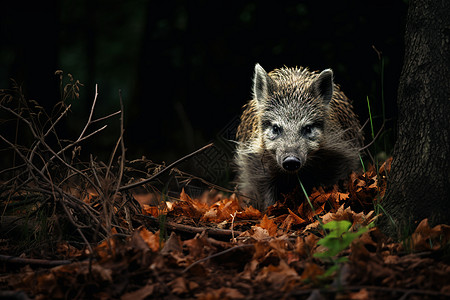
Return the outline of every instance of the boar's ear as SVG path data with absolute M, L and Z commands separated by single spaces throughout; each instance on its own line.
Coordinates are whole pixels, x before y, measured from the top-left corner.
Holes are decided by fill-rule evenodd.
M 256 64 L 255 67 L 253 91 L 253 96 L 257 101 L 260 104 L 268 100 L 268 96 L 270 92 L 274 89 L 275 85 L 275 83 L 273 80 L 262 67 L 258 64 Z
M 333 72 L 331 69 L 327 69 L 323 71 L 322 71 L 312 84 L 313 91 L 314 95 L 323 99 L 325 105 L 328 105 L 332 98 L 333 92 Z

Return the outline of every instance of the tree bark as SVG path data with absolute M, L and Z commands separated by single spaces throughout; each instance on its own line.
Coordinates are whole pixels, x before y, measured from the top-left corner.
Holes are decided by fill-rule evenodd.
M 413 230 L 423 218 L 428 218 L 433 224 L 450 223 L 450 130 L 450 1 L 422 0 L 411 0 L 408 11 L 405 36 L 405 57 L 398 90 L 398 136 L 394 149 L 392 166 L 385 198 L 381 204 L 386 214 L 380 221 L 380 228 L 389 235 L 395 237 Z

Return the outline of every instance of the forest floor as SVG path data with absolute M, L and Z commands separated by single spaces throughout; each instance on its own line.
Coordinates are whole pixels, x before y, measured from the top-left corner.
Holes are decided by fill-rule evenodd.
M 222 193 L 211 191 L 196 199 L 192 199 L 183 191 L 175 202 L 160 198 L 155 206 L 146 204 L 156 197 L 154 192 L 135 191 L 131 194 L 139 208 L 128 216 L 112 211 L 117 225 L 109 227 L 110 231 L 103 240 L 88 245 L 72 238 L 82 226 L 68 226 L 74 230 L 70 239 L 62 231 L 56 240 L 38 236 L 40 223 L 32 223 L 35 228 L 28 228 L 38 242 L 19 242 L 16 235 L 6 235 L 1 239 L 0 274 L 1 289 L 0 298 L 21 299 L 171 299 L 185 298 L 208 299 L 450 299 L 450 263 L 448 247 L 450 236 L 450 226 L 441 225 L 430 228 L 427 220 L 423 220 L 414 232 L 397 243 L 383 235 L 376 227 L 377 202 L 383 195 L 390 166 L 390 159 L 376 171 L 373 167 L 361 174 L 353 173 L 346 184 L 327 190 L 314 190 L 307 200 L 298 205 L 286 194 L 285 203 L 277 203 L 264 212 L 250 207 L 244 208 L 233 193 L 229 198 Z M 98 193 L 89 189 L 81 200 L 98 212 L 104 211 Z M 3 220 L 1 226 L 12 232 L 15 227 Z M 10 206 L 25 200 L 23 195 L 9 202 Z M 55 230 L 47 226 L 46 230 L 56 235 Z M 85 234 L 86 239 L 93 240 L 93 235 Z M 22 211 L 16 210 L 15 215 L 25 215 Z M 54 215 L 61 222 L 62 218 Z
M 376 226 L 379 215 L 390 216 L 383 209 L 383 197 L 390 168 L 391 159 L 379 167 L 368 167 L 365 172 L 351 174 L 347 180 L 329 189 L 315 189 L 308 195 L 295 193 L 284 195 L 284 200 L 263 211 L 244 206 L 232 191 L 219 192 L 219 188 L 178 170 L 178 163 L 194 156 L 211 145 L 205 147 L 167 166 L 156 164 L 144 158 L 126 162 L 123 134 L 123 104 L 119 111 L 96 119 L 94 115 L 97 92 L 88 119 L 78 138 L 62 137 L 58 126 L 71 110 L 66 99 L 78 97 L 80 83 L 69 74 L 70 81 L 61 90 L 62 99 L 49 115 L 36 101 L 25 99 L 19 87 L 9 90 L 0 90 L 0 110 L 5 118 L 1 124 L 2 162 L 9 161 L 11 167 L 0 170 L 0 299 L 243 299 L 450 299 L 450 225 L 430 226 L 427 219 L 412 225 L 416 230 L 399 228 L 399 239 L 395 241 L 385 236 Z M 90 156 L 87 161 L 79 159 L 81 145 L 107 127 L 99 125 L 115 116 L 120 116 L 120 134 L 108 162 L 103 163 Z M 187 189 L 194 179 L 213 189 L 193 198 L 184 190 L 174 193 L 169 183 L 174 178 Z M 56 73 L 62 78 L 62 70 Z

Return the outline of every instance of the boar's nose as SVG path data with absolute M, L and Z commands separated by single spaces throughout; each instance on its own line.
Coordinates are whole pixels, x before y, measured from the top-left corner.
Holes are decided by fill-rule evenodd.
M 296 157 L 292 156 L 288 156 L 283 160 L 282 165 L 283 168 L 288 171 L 296 171 L 300 168 L 301 164 L 301 161 Z

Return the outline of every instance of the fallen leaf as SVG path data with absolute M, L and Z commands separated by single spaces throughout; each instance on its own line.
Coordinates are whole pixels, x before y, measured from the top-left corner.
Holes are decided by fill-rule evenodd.
M 138 231 L 140 236 L 143 240 L 149 247 L 153 252 L 158 252 L 160 248 L 159 234 L 159 230 L 155 233 L 153 233 L 147 230 L 146 228 L 142 227 Z
M 355 300 L 368 300 L 369 298 L 369 291 L 368 293 L 367 289 L 364 288 L 357 292 L 353 292 L 348 294 L 348 299 Z
M 204 300 L 212 300 L 233 299 L 245 299 L 246 297 L 236 289 L 235 288 L 221 287 L 221 288 L 213 290 L 209 290 L 205 292 L 199 293 L 195 295 L 197 299 Z
M 184 294 L 188 292 L 188 285 L 186 279 L 183 277 L 178 277 L 176 278 L 167 284 L 167 285 L 171 290 L 172 293 L 176 295 L 180 295 Z
M 270 236 L 268 230 L 256 225 L 257 226 L 252 226 L 251 229 L 241 233 L 239 236 L 240 238 L 249 237 L 250 237 L 256 240 L 256 241 L 265 240 L 269 238 L 270 238 Z
M 251 206 L 248 207 L 244 209 L 246 210 L 237 213 L 236 218 L 247 220 L 257 220 L 261 218 L 262 214 L 259 210 L 256 209 Z
M 304 236 L 298 236 L 295 243 L 294 247 L 294 251 L 299 254 L 299 256 L 304 258 L 311 257 L 313 252 L 313 250 L 316 246 L 319 239 L 319 237 L 318 237 L 313 234 L 309 232 Z
M 155 289 L 155 285 L 153 284 L 151 285 L 147 285 L 135 291 L 124 294 L 120 299 L 123 300 L 141 300 L 145 299 L 153 294 Z
M 142 207 L 143 207 L 142 209 L 144 214 L 150 215 L 154 217 L 158 217 L 159 215 L 159 211 L 158 207 L 154 206 L 150 206 L 146 204 L 143 204 Z
M 301 280 L 304 280 L 309 279 L 313 281 L 315 281 L 317 277 L 323 274 L 325 272 L 324 271 L 321 267 L 314 263 L 308 262 L 306 265 L 306 266 L 300 277 L 301 277 Z
M 280 260 L 279 264 L 278 266 L 270 265 L 262 269 L 255 278 L 255 281 L 261 281 L 269 283 L 276 289 L 283 291 L 287 291 L 295 285 L 300 282 L 300 277 L 294 269 L 288 266 L 284 260 Z
M 261 221 L 257 226 L 267 230 L 268 234 L 271 236 L 275 236 L 277 232 L 277 226 L 272 220 L 267 217 L 267 215 L 264 215 L 263 219 Z
M 419 224 L 414 232 L 411 237 L 412 248 L 416 251 L 436 250 L 439 249 L 443 246 L 447 245 L 448 241 L 450 241 L 450 226 L 442 224 L 443 225 L 438 225 L 432 228 L 429 227 L 428 219 L 423 219 Z
M 232 215 L 237 212 L 242 210 L 236 197 L 229 198 L 223 199 L 213 204 L 204 214 L 202 218 L 203 221 L 215 222 L 217 223 L 221 222 L 225 220 L 230 220 Z

